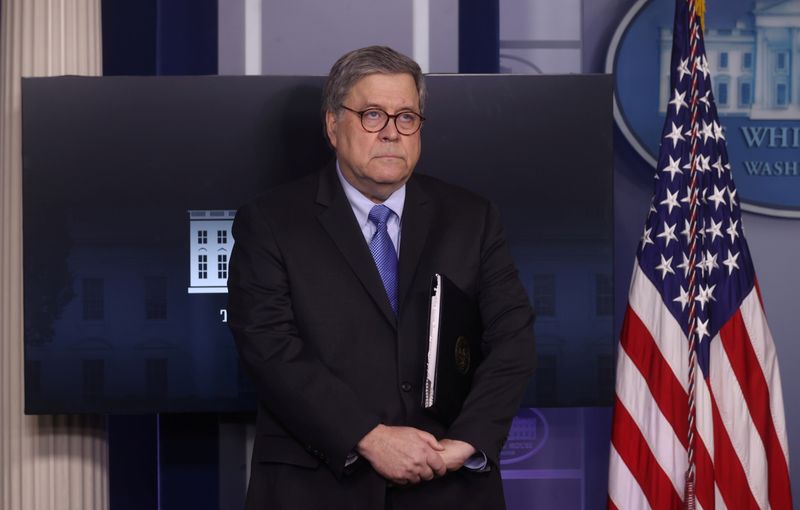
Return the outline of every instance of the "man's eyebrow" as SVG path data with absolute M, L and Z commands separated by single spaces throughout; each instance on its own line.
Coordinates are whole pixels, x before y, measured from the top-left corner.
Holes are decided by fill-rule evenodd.
M 361 107 L 362 110 L 371 109 L 375 108 L 387 111 L 386 107 L 383 105 L 375 103 L 368 103 Z M 413 106 L 400 106 L 395 112 L 404 112 L 409 111 L 414 112 L 416 111 Z

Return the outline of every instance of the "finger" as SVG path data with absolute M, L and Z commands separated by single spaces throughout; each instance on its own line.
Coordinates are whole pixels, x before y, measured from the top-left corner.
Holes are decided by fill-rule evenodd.
M 426 460 L 428 465 L 431 470 L 435 472 L 439 476 L 443 476 L 447 471 L 447 467 L 446 463 L 440 455 L 434 452 L 433 452 L 427 456 Z
M 422 471 L 420 474 L 420 478 L 423 480 L 428 481 L 432 480 L 434 477 L 434 472 L 430 467 L 426 466 Z
M 437 451 L 441 451 L 445 449 L 444 445 L 443 445 L 431 434 L 425 431 L 417 430 L 418 436 L 426 442 L 430 446 Z

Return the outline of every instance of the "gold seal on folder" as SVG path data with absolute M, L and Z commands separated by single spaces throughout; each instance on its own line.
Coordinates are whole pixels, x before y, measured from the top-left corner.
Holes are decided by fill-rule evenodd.
M 456 341 L 455 346 L 455 361 L 457 370 L 462 374 L 466 374 L 469 370 L 470 364 L 470 348 L 468 340 L 465 336 L 459 336 Z

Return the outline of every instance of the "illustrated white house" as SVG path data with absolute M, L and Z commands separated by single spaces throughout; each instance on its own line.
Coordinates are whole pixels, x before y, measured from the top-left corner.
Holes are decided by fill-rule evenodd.
M 189 261 L 190 281 L 188 293 L 227 293 L 228 266 L 231 252 L 234 242 L 231 233 L 231 229 L 236 210 L 189 210 L 189 221 L 190 257 Z
M 738 115 L 756 119 L 800 119 L 800 0 L 764 0 L 754 2 L 752 20 L 739 20 L 734 28 L 712 28 L 707 25 L 704 35 L 707 57 L 717 109 L 721 115 L 732 116 Z M 672 94 L 669 81 L 672 40 L 672 28 L 662 28 L 660 36 L 660 111 L 664 113 Z

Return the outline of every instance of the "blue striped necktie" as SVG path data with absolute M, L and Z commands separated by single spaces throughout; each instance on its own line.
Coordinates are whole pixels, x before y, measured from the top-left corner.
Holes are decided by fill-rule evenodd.
M 369 245 L 370 251 L 374 259 L 392 308 L 396 316 L 398 312 L 397 291 L 398 287 L 397 268 L 398 264 L 397 253 L 387 230 L 387 222 L 393 211 L 384 205 L 375 205 L 370 212 L 367 218 L 376 225 L 376 231 Z

